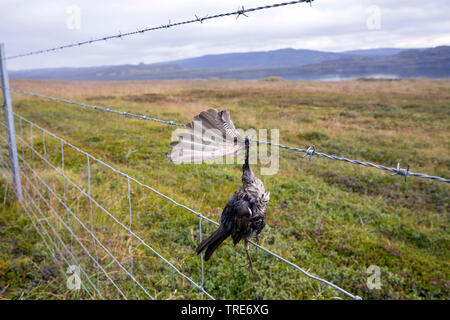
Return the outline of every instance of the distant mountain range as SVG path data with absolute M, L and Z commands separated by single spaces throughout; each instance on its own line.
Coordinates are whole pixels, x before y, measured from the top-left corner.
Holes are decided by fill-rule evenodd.
M 256 79 L 275 76 L 293 80 L 305 79 L 310 80 L 344 79 L 362 77 L 415 77 L 446 78 L 450 77 L 450 45 L 426 49 L 396 49 L 392 48 L 361 50 L 357 50 L 337 53 L 308 50 L 285 49 L 272 51 L 237 53 L 210 55 L 162 63 L 147 64 L 74 68 L 59 68 L 10 71 L 10 77 L 15 78 L 84 81 L 140 80 L 159 79 L 227 78 L 242 79 Z
M 317 64 L 322 62 L 344 58 L 359 57 L 383 57 L 393 55 L 405 50 L 403 49 L 392 49 L 383 49 L 357 50 L 338 53 L 309 50 L 283 49 L 279 50 L 260 52 L 232 53 L 228 54 L 209 55 L 193 58 L 169 62 L 177 65 L 189 70 L 195 69 L 218 70 L 255 69 L 277 68 L 290 67 L 296 67 L 313 64 Z

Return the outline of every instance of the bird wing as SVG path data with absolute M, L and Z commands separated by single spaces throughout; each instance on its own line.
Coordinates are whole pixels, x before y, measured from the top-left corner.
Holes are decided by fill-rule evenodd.
M 208 109 L 193 118 L 192 122 L 186 125 L 186 130 L 177 134 L 178 141 L 171 143 L 172 149 L 168 156 L 175 163 L 198 163 L 204 161 L 211 160 L 231 155 L 234 156 L 244 151 L 244 140 L 239 134 L 231 120 L 229 112 L 225 110 L 219 112 L 215 109 Z
M 251 220 L 253 213 L 250 207 L 251 207 L 249 202 L 244 200 L 239 200 L 234 204 L 233 217 L 233 226 L 231 232 L 231 237 L 235 246 L 241 239 L 245 238 L 249 235 L 251 227 Z

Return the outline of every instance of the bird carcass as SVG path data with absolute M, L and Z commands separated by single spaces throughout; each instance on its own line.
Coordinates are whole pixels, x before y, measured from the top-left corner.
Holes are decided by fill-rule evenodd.
M 171 144 L 173 148 L 168 157 L 175 163 L 196 163 L 230 155 L 236 155 L 245 151 L 245 162 L 243 166 L 242 181 L 242 186 L 230 199 L 223 210 L 218 229 L 212 233 L 209 237 L 202 241 L 196 250 L 198 254 L 205 250 L 205 260 L 207 261 L 224 240 L 231 236 L 234 247 L 243 239 L 250 270 L 252 271 L 252 262 L 248 250 L 248 243 L 251 238 L 259 235 L 265 225 L 266 209 L 270 196 L 270 192 L 266 192 L 262 181 L 257 178 L 250 167 L 249 158 L 250 139 L 241 137 L 230 118 L 229 112 L 225 110 L 219 112 L 214 109 L 209 109 L 194 117 L 193 122 L 186 125 L 187 130 L 178 136 L 180 140 Z

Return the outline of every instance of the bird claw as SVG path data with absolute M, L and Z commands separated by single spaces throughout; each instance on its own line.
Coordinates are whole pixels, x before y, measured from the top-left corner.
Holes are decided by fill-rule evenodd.
M 248 264 L 249 270 L 252 274 L 254 274 L 251 259 Z

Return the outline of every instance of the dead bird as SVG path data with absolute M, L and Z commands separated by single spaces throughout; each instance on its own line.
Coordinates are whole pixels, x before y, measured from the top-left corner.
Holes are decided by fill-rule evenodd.
M 240 136 L 230 118 L 228 111 L 218 111 L 214 109 L 209 109 L 194 117 L 193 122 L 186 125 L 187 131 L 178 134 L 179 141 L 171 144 L 173 149 L 169 156 L 174 163 L 194 163 L 230 155 L 235 155 L 245 150 L 245 162 L 243 166 L 242 186 L 228 202 L 223 211 L 218 229 L 200 244 L 196 250 L 198 255 L 205 250 L 205 260 L 207 261 L 224 240 L 231 236 L 235 247 L 243 239 L 248 261 L 249 270 L 253 271 L 252 262 L 249 253 L 249 240 L 253 237 L 257 237 L 265 226 L 266 208 L 270 198 L 270 192 L 265 192 L 264 184 L 255 175 L 249 165 L 249 156 L 250 140 L 248 136 L 244 139 Z

